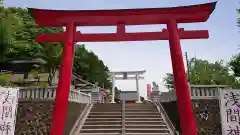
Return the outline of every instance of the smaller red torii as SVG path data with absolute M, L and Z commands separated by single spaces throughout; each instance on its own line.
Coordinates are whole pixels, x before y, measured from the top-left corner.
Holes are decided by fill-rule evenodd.
M 61 68 L 56 96 L 50 135 L 63 135 L 65 123 L 71 77 L 74 51 L 74 42 L 96 42 L 119 41 L 132 41 L 155 40 L 169 40 L 172 63 L 177 100 L 180 117 L 182 131 L 182 135 L 197 135 L 196 126 L 192 109 L 191 99 L 190 98 L 188 84 L 186 78 L 182 53 L 180 43 L 180 39 L 201 39 L 210 37 L 207 30 L 186 31 L 183 29 L 178 29 L 177 23 L 185 23 L 206 22 L 216 6 L 216 2 L 189 6 L 166 8 L 134 9 L 110 10 L 91 10 L 73 11 L 55 10 L 33 9 L 29 8 L 29 11 L 35 19 L 35 22 L 41 26 L 48 27 L 61 27 L 66 26 L 66 32 L 63 32 L 55 34 L 42 34 L 37 37 L 37 42 L 64 42 Z M 125 27 L 128 25 L 147 25 L 150 24 L 166 24 L 168 29 L 164 29 L 160 32 L 148 32 L 126 33 Z M 117 26 L 117 33 L 84 34 L 76 31 L 76 26 Z

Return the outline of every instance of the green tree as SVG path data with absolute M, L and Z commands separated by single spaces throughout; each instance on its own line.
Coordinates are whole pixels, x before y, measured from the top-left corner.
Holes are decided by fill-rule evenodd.
M 234 74 L 236 77 L 240 77 L 240 53 L 236 54 L 238 55 L 232 56 L 234 57 L 230 60 L 229 64 L 231 68 L 234 73 Z M 237 9 L 238 15 L 237 22 L 239 29 L 240 27 L 240 9 Z
M 15 31 L 13 37 L 15 38 L 12 46 L 11 47 L 11 51 L 8 51 L 6 55 L 7 57 L 11 58 L 20 57 L 18 56 L 29 58 L 27 57 L 34 58 L 39 58 L 43 59 L 46 63 L 40 66 L 43 70 L 44 71 L 49 73 L 48 80 L 49 85 L 52 85 L 52 81 L 57 69 L 60 65 L 61 61 L 62 48 L 62 44 L 61 43 L 57 43 L 53 44 L 49 43 L 40 44 L 36 42 L 35 41 L 35 37 L 40 34 L 43 33 L 55 33 L 63 31 L 63 28 L 51 28 L 41 27 L 36 24 L 35 23 L 34 19 L 29 14 L 27 9 L 17 8 L 7 8 L 7 10 L 22 20 L 24 23 L 21 27 L 21 31 Z M 39 48 L 36 47 L 39 46 Z
M 15 43 L 15 37 L 16 33 L 21 31 L 21 27 L 23 22 L 16 14 L 12 13 L 10 9 L 7 8 L 7 9 L 2 6 L 0 6 L 0 62 L 1 64 L 7 61 L 7 54 L 13 50 L 11 49 Z
M 174 89 L 174 81 L 173 74 L 171 73 L 166 73 L 165 77 L 163 78 L 164 86 L 170 90 Z
M 37 55 L 37 57 L 39 57 L 45 61 L 45 62 L 42 66 L 43 70 L 47 72 L 48 74 L 48 83 L 51 87 L 53 79 L 56 73 L 57 69 L 59 69 L 61 63 L 62 47 L 61 45 L 57 44 L 42 44 L 39 49 Z
M 0 7 L 3 7 L 3 0 L 0 0 Z
M 108 75 L 109 70 L 107 66 L 104 65 L 103 61 L 98 58 L 93 52 L 89 52 L 85 47 L 84 45 L 78 45 L 75 50 L 75 55 L 74 60 L 73 71 L 75 72 L 79 75 L 83 77 L 83 79 L 90 81 L 92 83 L 96 83 L 96 82 L 100 85 L 105 84 L 103 85 L 107 88 L 109 88 L 111 87 L 111 83 L 108 79 L 109 76 Z
M 53 76 L 55 75 L 56 71 L 59 67 L 61 62 L 62 48 L 63 45 L 60 43 L 46 43 L 40 44 L 35 41 L 35 37 L 40 34 L 45 33 L 57 33 L 63 31 L 63 27 L 41 27 L 36 24 L 33 18 L 29 14 L 27 9 L 17 8 L 5 8 L 1 5 L 0 10 L 1 25 L 0 27 L 1 33 L 0 38 L 1 36 L 1 55 L 5 58 L 1 57 L 3 62 L 6 62 L 8 58 L 14 59 L 19 57 L 30 58 L 40 58 L 44 60 L 46 64 L 42 64 L 40 68 L 42 71 L 50 73 L 49 74 L 48 82 L 50 86 L 52 84 Z M 96 83 L 100 85 L 104 85 L 107 89 L 111 87 L 111 83 L 108 79 L 108 71 L 109 73 L 108 67 L 104 65 L 103 61 L 98 58 L 93 52 L 89 52 L 83 45 L 75 49 L 74 64 L 73 71 L 83 77 L 83 79 L 87 80 L 93 83 Z
M 189 63 L 190 79 L 190 83 L 196 85 L 228 85 L 235 86 L 237 82 L 234 76 L 229 73 L 230 71 L 228 67 L 229 66 L 224 65 L 223 62 L 224 61 L 216 61 L 215 63 L 211 63 L 206 60 L 196 59 L 198 58 L 192 58 Z M 168 72 L 164 78 L 164 83 L 167 88 L 174 88 L 174 85 L 173 74 Z
M 230 60 L 229 64 L 230 66 L 230 67 L 234 73 L 234 74 L 236 77 L 240 77 L 240 54 L 239 54 L 235 56 Z

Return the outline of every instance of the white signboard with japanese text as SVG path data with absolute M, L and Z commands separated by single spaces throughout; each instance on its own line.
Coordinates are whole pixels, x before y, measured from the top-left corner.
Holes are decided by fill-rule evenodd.
M 240 135 L 240 90 L 224 89 L 222 90 L 221 91 L 220 97 L 221 101 L 221 108 L 220 106 L 221 112 L 221 117 L 222 131 L 222 135 Z
M 0 135 L 14 135 L 15 129 L 16 117 L 17 113 L 18 99 L 18 95 L 19 89 L 17 88 L 5 88 L 0 86 Z

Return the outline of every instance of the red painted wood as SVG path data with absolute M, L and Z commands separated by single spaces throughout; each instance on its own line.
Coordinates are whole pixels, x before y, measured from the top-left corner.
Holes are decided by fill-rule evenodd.
M 65 121 L 67 114 L 67 110 L 68 100 L 70 89 L 70 85 L 72 73 L 73 58 L 74 50 L 73 43 L 74 45 L 74 35 L 76 30 L 76 26 L 73 24 L 71 23 L 67 25 L 66 32 L 66 38 L 64 42 L 64 47 L 63 49 L 62 62 L 59 77 L 58 86 L 56 92 L 55 104 L 53 113 L 52 118 L 51 132 L 50 130 L 51 135 L 63 135 L 65 127 Z
M 114 33 L 108 34 L 110 33 L 104 34 L 81 34 L 78 32 L 76 32 L 75 37 L 75 42 L 108 42 L 127 41 L 138 41 L 157 40 L 169 40 L 168 33 L 168 31 L 167 30 L 163 30 L 163 32 L 148 32 L 136 33 L 132 33 L 120 34 Z M 179 30 L 179 35 L 181 39 L 205 39 L 210 37 L 207 30 L 186 31 L 183 31 Z M 64 41 L 64 37 L 66 37 L 64 33 L 60 33 L 56 34 L 42 34 L 40 35 L 36 38 L 37 42 L 60 42 Z
M 192 109 L 192 106 L 189 92 L 188 83 L 186 79 L 186 75 L 184 65 L 181 47 L 180 42 L 180 38 L 178 32 L 177 24 L 175 20 L 171 20 L 167 25 L 167 27 L 169 31 L 169 38 L 170 50 L 172 62 L 172 66 L 174 77 L 174 81 L 176 92 L 178 106 L 178 110 L 180 115 L 181 126 L 182 130 L 182 135 L 197 135 L 196 126 L 194 116 Z
M 170 48 L 175 82 L 176 86 L 177 96 L 178 103 L 181 121 L 182 131 L 183 135 L 196 135 L 196 127 L 192 111 L 190 98 L 188 90 L 181 49 L 180 44 L 180 39 L 193 39 L 208 38 L 209 36 L 207 30 L 193 31 L 185 31 L 182 29 L 177 30 L 177 23 L 182 23 L 205 22 L 209 17 L 215 7 L 216 2 L 210 3 L 199 5 L 188 6 L 169 8 L 135 9 L 115 10 L 78 11 L 59 11 L 55 10 L 29 9 L 29 10 L 35 19 L 35 22 L 41 26 L 67 26 L 67 33 L 49 34 L 42 34 L 37 37 L 37 42 L 64 42 L 62 62 L 57 92 L 56 103 L 54 110 L 51 131 L 51 135 L 63 135 L 64 125 L 66 117 L 66 113 L 72 68 L 73 52 L 73 42 L 91 42 L 124 41 L 133 41 L 156 40 L 170 40 Z M 140 25 L 142 24 L 166 24 L 169 31 L 165 30 L 160 32 L 125 33 L 125 25 Z M 105 33 L 97 34 L 81 34 L 80 32 L 76 32 L 76 28 L 72 24 L 82 26 L 117 26 L 117 33 L 103 34 Z
M 169 20 L 174 19 L 179 23 L 206 22 L 209 17 L 217 2 L 212 2 L 214 3 L 209 3 L 200 5 L 186 6 L 181 7 L 163 8 L 138 9 L 111 10 L 97 10 L 93 11 L 89 10 L 72 11 L 56 10 L 32 9 L 31 8 L 32 14 L 35 18 L 36 23 L 42 26 L 65 26 L 69 22 L 73 22 L 77 25 L 82 26 L 115 26 L 121 23 L 128 25 L 152 24 L 166 24 Z

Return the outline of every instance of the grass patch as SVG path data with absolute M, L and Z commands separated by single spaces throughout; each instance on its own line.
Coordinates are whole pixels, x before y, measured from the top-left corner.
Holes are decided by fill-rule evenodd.
M 10 82 L 11 74 L 1 74 L 0 77 L 0 85 L 2 86 L 6 86 L 10 85 Z

